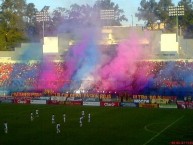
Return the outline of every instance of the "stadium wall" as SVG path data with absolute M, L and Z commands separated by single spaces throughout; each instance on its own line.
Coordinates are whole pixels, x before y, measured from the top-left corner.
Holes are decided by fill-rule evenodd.
M 189 98 L 188 100 L 184 99 L 185 100 L 177 100 L 177 97 L 173 96 L 154 96 L 138 95 L 133 95 L 128 97 L 132 99 L 130 99 L 126 100 L 122 99 L 115 100 L 113 95 L 107 94 L 106 93 L 106 98 L 108 95 L 108 101 L 104 101 L 101 99 L 99 94 L 94 95 L 95 97 L 93 98 L 93 94 L 89 95 L 89 94 L 73 94 L 67 93 L 69 94 L 63 94 L 57 93 L 57 96 L 45 96 L 45 94 L 41 93 L 36 93 L 28 92 L 30 93 L 24 92 L 16 92 L 18 93 L 13 93 L 12 96 L 7 96 L 3 95 L 2 97 L 0 94 L 0 103 L 6 103 L 13 104 L 11 103 L 18 104 L 39 104 L 46 105 L 44 104 L 55 105 L 60 105 L 85 106 L 116 107 L 120 107 L 141 108 L 154 108 L 175 109 L 193 109 L 193 97 L 188 96 Z M 140 100 L 142 101 L 135 102 L 136 99 Z M 148 102 L 144 102 L 144 100 L 151 100 Z M 104 98 L 105 94 L 103 94 Z

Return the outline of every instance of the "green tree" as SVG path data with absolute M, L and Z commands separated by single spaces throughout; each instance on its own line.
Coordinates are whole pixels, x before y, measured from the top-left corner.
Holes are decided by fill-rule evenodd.
M 179 5 L 183 5 L 184 7 L 184 16 L 179 16 L 179 26 L 181 30 L 182 28 L 182 31 L 187 31 L 185 30 L 191 31 L 188 33 L 192 33 L 191 35 L 193 34 L 193 30 L 192 29 L 188 29 L 193 26 L 193 3 L 189 2 L 191 1 L 186 1 L 182 0 L 177 4 Z
M 38 28 L 36 24 L 36 14 L 38 10 L 37 9 L 33 3 L 29 3 L 28 5 L 27 3 L 25 15 L 26 22 L 25 20 L 26 26 L 26 33 L 28 37 L 29 40 L 32 41 L 36 41 L 36 38 L 39 38 L 38 35 L 39 37 L 39 33 Z
M 104 25 L 108 23 L 99 23 L 102 21 L 100 15 L 101 10 L 113 10 L 114 12 L 114 19 L 108 20 L 109 21 L 108 25 L 116 26 L 120 26 L 122 21 L 127 21 L 127 19 L 125 15 L 123 10 L 119 8 L 119 5 L 112 2 L 110 1 L 112 0 L 98 0 L 93 4 L 95 5 L 91 6 L 87 4 L 83 5 L 73 4 L 70 6 L 70 9 L 60 8 L 61 9 L 56 9 L 53 14 L 54 15 L 53 20 L 55 24 L 63 22 L 67 24 L 70 24 L 77 25 L 77 27 L 87 26 Z
M 25 24 L 23 20 L 26 6 L 26 4 L 24 0 L 4 0 L 1 5 L 1 10 L 0 17 L 1 21 L 0 26 L 0 49 L 3 50 L 8 50 L 12 49 L 18 44 L 24 40 L 25 40 L 26 36 L 25 35 Z
M 118 4 L 116 4 L 113 2 L 110 1 L 112 0 L 97 0 L 94 5 L 94 10 L 97 11 L 98 11 L 98 18 L 100 18 L 100 10 L 114 10 L 114 19 L 108 21 L 112 21 L 109 24 L 113 26 L 119 26 L 122 24 L 120 23 L 124 21 L 128 21 L 128 20 L 124 14 L 124 13 L 123 9 L 120 9 Z M 104 22 L 103 24 L 105 24 Z
M 142 20 L 146 22 L 146 25 L 152 27 L 153 29 L 153 24 L 159 19 L 156 15 L 158 8 L 158 4 L 155 0 L 151 0 L 147 1 L 146 0 L 142 0 L 140 3 L 140 7 L 138 7 L 138 13 L 135 14 L 135 16 L 139 19 L 137 20 Z
M 174 20 L 172 22 L 171 19 L 169 16 L 168 6 L 169 8 L 169 6 L 173 6 L 173 4 L 171 0 L 160 0 L 158 3 L 158 4 L 155 14 L 157 16 L 161 23 L 164 23 L 165 27 L 169 26 L 169 25 L 171 26 L 172 25 Z

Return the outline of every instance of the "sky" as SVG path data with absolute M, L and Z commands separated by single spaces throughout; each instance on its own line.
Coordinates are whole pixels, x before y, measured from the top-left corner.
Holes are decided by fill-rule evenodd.
M 123 23 L 123 25 L 132 25 L 132 19 L 133 21 L 133 25 L 138 25 L 136 24 L 142 25 L 145 23 L 142 21 L 138 21 L 138 20 L 135 16 L 136 11 L 137 13 L 137 9 L 140 5 L 141 0 L 110 0 L 113 2 L 119 5 L 120 9 L 123 9 L 128 20 L 127 22 Z M 36 7 L 39 11 L 40 10 L 46 5 L 46 6 L 50 6 L 50 9 L 53 9 L 57 7 L 62 7 L 69 8 L 70 5 L 75 3 L 80 4 L 86 4 L 93 5 L 93 3 L 97 0 L 26 0 L 27 3 L 34 3 Z M 176 4 L 180 1 L 178 0 L 172 0 L 173 3 Z

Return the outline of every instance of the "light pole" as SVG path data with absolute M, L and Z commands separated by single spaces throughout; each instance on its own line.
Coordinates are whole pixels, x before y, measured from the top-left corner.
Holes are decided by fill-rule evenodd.
M 133 26 L 133 15 L 131 15 L 132 21 L 132 28 Z
M 176 34 L 177 32 L 176 37 L 176 42 L 178 42 L 178 16 L 183 16 L 184 14 L 184 6 L 183 5 L 179 5 L 179 6 L 174 7 L 176 6 L 169 6 L 169 10 L 168 8 L 169 12 L 169 16 L 176 16 L 176 25 L 177 29 L 176 32 L 177 30 Z
M 45 29 L 45 21 L 49 21 L 49 16 L 47 10 L 42 10 L 44 11 L 38 12 L 36 14 L 36 21 L 41 22 L 43 22 L 43 32 L 42 36 L 43 34 L 43 38 L 44 40 L 44 35 L 45 31 L 44 33 Z

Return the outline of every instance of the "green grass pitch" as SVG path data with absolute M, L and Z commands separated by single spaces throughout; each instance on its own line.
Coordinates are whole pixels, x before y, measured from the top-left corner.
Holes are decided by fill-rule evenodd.
M 0 104 L 0 121 L 1 125 L 0 132 L 0 145 L 165 145 L 170 144 L 175 141 L 189 141 L 193 142 L 193 110 L 165 109 L 147 109 L 143 108 L 97 107 L 71 106 L 51 105 L 26 105 Z M 51 114 L 55 114 L 57 123 L 58 121 L 61 125 L 61 134 L 56 134 L 56 126 L 51 123 Z M 33 122 L 30 121 L 30 112 L 34 112 L 38 108 L 39 110 L 39 118 L 35 118 Z M 86 115 L 83 121 L 83 126 L 79 127 L 79 118 L 83 109 Z M 5 134 L 3 128 L 3 123 L 6 119 L 8 123 L 8 134 Z M 87 123 L 87 114 L 91 112 L 91 122 Z M 62 114 L 66 113 L 66 122 L 63 124 Z

